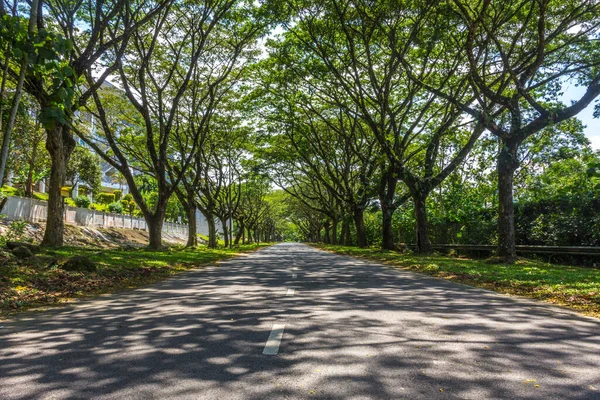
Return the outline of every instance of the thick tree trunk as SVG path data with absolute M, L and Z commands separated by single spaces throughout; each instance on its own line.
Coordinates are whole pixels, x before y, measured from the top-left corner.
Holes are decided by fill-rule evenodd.
M 206 216 L 208 227 L 209 234 L 208 245 L 209 248 L 217 248 L 217 234 L 215 221 L 214 216 L 209 214 L 210 215 L 206 215 Z
M 191 203 L 187 203 L 189 204 L 187 212 L 188 216 L 188 238 L 186 246 L 189 247 L 197 247 L 198 243 L 197 232 L 196 215 L 197 207 Z
M 244 225 L 242 224 L 238 224 L 238 227 L 234 241 L 234 245 L 239 245 L 240 241 L 240 239 L 242 239 L 244 231 Z
M 429 254 L 432 252 L 432 248 L 428 233 L 428 225 L 426 205 L 427 194 L 418 194 L 413 196 L 416 225 L 417 253 L 424 254 Z
M 70 133 L 67 127 L 57 124 L 54 128 L 47 130 L 47 134 L 46 147 L 51 157 L 51 168 L 48 188 L 47 217 L 45 233 L 41 245 L 49 247 L 58 247 L 63 245 L 64 221 L 64 203 L 61 194 L 61 189 L 64 184 L 66 175 L 66 167 L 71 154 L 75 146 L 75 142 Z
M 514 263 L 516 259 L 514 212 L 513 183 L 514 173 L 519 165 L 517 154 L 519 143 L 515 141 L 502 143 L 502 145 L 497 163 L 498 181 L 499 210 L 498 219 L 498 247 L 497 254 L 500 259 L 507 263 Z
M 364 210 L 358 207 L 353 210 L 354 221 L 356 229 L 357 239 L 357 243 L 358 247 L 363 248 L 367 247 L 367 243 L 366 232 L 364 222 Z
M 159 250 L 162 248 L 162 231 L 164 220 L 166 205 L 161 205 L 159 204 L 156 211 L 153 215 L 144 217 L 145 218 L 149 233 L 149 244 L 148 246 L 150 249 Z

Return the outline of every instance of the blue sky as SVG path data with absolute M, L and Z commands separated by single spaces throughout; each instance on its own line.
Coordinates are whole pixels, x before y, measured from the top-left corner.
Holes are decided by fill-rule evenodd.
M 599 100 L 597 100 L 576 116 L 586 125 L 585 133 L 591 142 L 592 148 L 596 150 L 600 150 L 600 119 L 594 119 L 593 114 L 594 106 Z M 567 104 L 572 100 L 578 100 L 585 92 L 585 87 L 565 86 L 565 92 L 563 101 Z

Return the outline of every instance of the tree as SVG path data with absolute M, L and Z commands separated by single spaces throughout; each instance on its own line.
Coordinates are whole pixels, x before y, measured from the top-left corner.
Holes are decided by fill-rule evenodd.
M 24 94 L 21 99 L 21 103 L 19 111 L 14 127 L 14 135 L 12 135 L 9 156 L 7 160 L 7 170 L 13 174 L 13 182 L 23 186 L 25 197 L 32 197 L 33 193 L 33 186 L 39 181 L 45 178 L 48 174 L 50 167 L 50 161 L 49 156 L 44 146 L 45 133 L 41 126 L 37 117 L 39 110 L 28 95 Z
M 155 15 L 169 1 L 135 0 L 117 0 L 108 2 L 103 0 L 86 0 L 74 2 L 59 0 L 38 0 L 38 7 L 32 10 L 27 2 L 19 2 L 16 8 L 30 10 L 30 18 L 35 20 L 34 32 L 29 35 L 26 69 L 15 70 L 14 60 L 3 58 L 0 65 L 14 79 L 18 79 L 24 70 L 24 90 L 36 99 L 40 107 L 40 119 L 47 132 L 46 146 L 52 161 L 49 186 L 48 215 L 42 246 L 59 246 L 63 244 L 64 207 L 61 191 L 65 178 L 67 163 L 76 143 L 72 134 L 72 125 L 76 111 L 85 104 L 92 95 L 117 68 L 114 62 L 124 50 L 131 34 Z M 103 71 L 94 80 L 86 85 L 80 85 L 82 77 L 91 73 L 93 68 L 99 68 Z M 78 29 L 84 25 L 88 29 Z
M 454 76 L 460 64 L 444 54 L 446 49 L 426 37 L 436 37 L 454 30 L 452 24 L 439 16 L 430 26 L 424 23 L 436 15 L 437 6 L 433 3 L 400 3 L 392 1 L 372 2 L 349 0 L 334 0 L 324 3 L 309 1 L 288 1 L 293 14 L 288 25 L 289 32 L 280 46 L 280 55 L 277 60 L 298 76 L 304 93 L 310 93 L 309 110 L 319 116 L 315 103 L 339 109 L 358 121 L 357 125 L 377 144 L 375 155 L 367 162 L 377 169 L 376 191 L 383 214 L 383 247 L 395 248 L 391 226 L 393 212 L 411 197 L 415 205 L 418 252 L 426 253 L 431 251 L 427 228 L 426 200 L 429 193 L 460 165 L 482 132 L 480 125 L 463 123 L 461 110 L 429 93 L 418 83 L 413 82 L 404 69 L 403 60 L 408 59 L 420 69 L 421 76 L 430 76 L 462 100 L 467 100 L 466 78 Z M 442 57 L 447 63 L 444 68 L 432 69 L 429 60 Z M 407 188 L 398 194 L 397 185 L 401 180 Z M 364 151 L 364 144 L 358 140 L 357 147 Z M 398 7 L 404 8 L 405 12 L 397 13 Z M 365 199 L 363 207 L 369 202 Z
M 515 171 L 519 168 L 519 153 L 522 143 L 531 136 L 539 134 L 544 128 L 571 118 L 593 102 L 600 93 L 600 75 L 598 71 L 600 52 L 597 37 L 600 30 L 600 4 L 583 0 L 497 1 L 482 0 L 476 3 L 453 0 L 444 11 L 444 17 L 464 27 L 463 34 L 440 38 L 453 44 L 448 53 L 469 67 L 466 73 L 475 103 L 462 101 L 434 81 L 420 77 L 420 70 L 411 66 L 411 60 L 407 59 L 403 61 L 413 80 L 441 98 L 446 100 L 470 115 L 499 139 L 497 163 L 499 207 L 498 214 L 498 256 L 505 262 L 512 263 L 516 260 L 513 187 Z M 567 81 L 586 87 L 585 93 L 576 101 L 569 105 L 561 104 L 559 97 Z M 434 68 L 444 68 L 444 64 L 431 59 Z
M 220 0 L 208 2 L 176 2 L 160 12 L 150 25 L 133 33 L 131 46 L 121 51 L 115 48 L 114 52 L 118 54 L 117 70 L 124 95 L 134 110 L 136 125 L 123 127 L 123 123 L 116 125 L 142 136 L 141 140 L 129 134 L 124 135 L 116 130 L 111 122 L 119 112 L 113 107 L 107 114 L 108 99 L 97 93 L 93 94 L 95 110 L 91 110 L 101 123 L 102 137 L 100 142 L 89 133 L 79 132 L 80 136 L 125 177 L 134 198 L 142 212 L 149 228 L 149 247 L 156 249 L 162 247 L 161 234 L 167 203 L 195 158 L 205 127 L 220 96 L 219 87 L 237 64 L 238 57 L 263 29 L 264 25 L 252 19 L 254 7 L 235 0 Z M 135 184 L 130 161 L 131 156 L 137 157 L 136 162 L 157 181 L 157 201 L 155 209 L 148 207 Z M 95 83 L 89 70 L 86 76 L 89 85 Z M 113 93 L 113 99 L 121 97 L 118 93 Z
M 67 166 L 66 177 L 71 183 L 73 187 L 77 186 L 79 183 L 83 183 L 89 188 L 91 193 L 97 193 L 100 189 L 101 185 L 102 173 L 101 169 L 100 158 L 89 149 L 82 146 L 77 146 L 74 150 Z
M 13 16 L 9 16 L 6 12 L 4 6 L 4 2 L 0 2 L 0 36 L 6 44 L 5 51 L 5 65 L 3 72 L 0 93 L 0 131 L 3 135 L 2 145 L 0 151 L 0 187 L 4 181 L 5 171 L 11 139 L 23 90 L 23 86 L 27 69 L 29 47 L 30 43 L 34 38 L 35 25 L 37 21 L 39 4 L 39 0 L 32 0 L 30 8 L 27 29 L 21 26 L 20 19 L 16 14 L 16 1 L 13 8 Z M 3 105 L 9 69 L 9 52 L 12 52 L 14 56 L 20 60 L 19 70 L 11 106 L 11 110 L 9 116 L 5 129 L 3 129 L 2 118 Z

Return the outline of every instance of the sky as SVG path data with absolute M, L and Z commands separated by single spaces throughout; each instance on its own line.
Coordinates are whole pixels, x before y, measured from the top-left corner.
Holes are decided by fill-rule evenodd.
M 598 98 L 596 101 L 589 105 L 586 109 L 579 113 L 576 117 L 580 119 L 586 127 L 584 132 L 587 138 L 590 140 L 592 148 L 596 150 L 600 150 L 600 119 L 593 118 L 594 105 L 600 100 Z M 578 100 L 585 92 L 585 87 L 576 87 L 571 85 L 566 87 L 563 100 L 566 104 L 569 104 L 571 100 Z

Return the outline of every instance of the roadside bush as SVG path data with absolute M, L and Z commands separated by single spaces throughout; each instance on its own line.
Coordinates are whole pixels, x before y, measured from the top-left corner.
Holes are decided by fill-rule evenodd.
M 135 209 L 136 205 L 135 201 L 131 200 L 128 200 L 124 198 L 124 199 L 120 201 L 121 205 L 123 206 L 123 210 L 127 213 L 131 215 L 132 215 Z
M 114 190 L 113 192 L 114 196 L 114 200 L 117 201 L 121 200 L 122 195 L 122 191 L 120 190 Z
M 79 195 L 75 200 L 77 207 L 84 208 L 89 208 L 91 201 L 87 196 Z
M 95 199 L 97 203 L 104 204 L 108 205 L 115 202 L 115 197 L 114 193 L 99 193 L 96 197 Z
M 123 212 L 123 207 L 121 203 L 119 202 L 114 202 L 108 205 L 108 210 L 113 213 L 117 213 L 119 214 Z
M 6 239 L 9 241 L 17 241 L 22 240 L 26 232 L 27 228 L 27 221 L 23 220 L 13 220 L 9 225 L 8 230 L 6 234 Z

